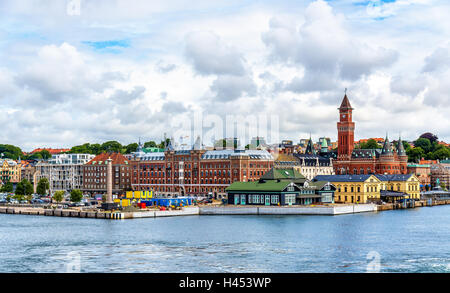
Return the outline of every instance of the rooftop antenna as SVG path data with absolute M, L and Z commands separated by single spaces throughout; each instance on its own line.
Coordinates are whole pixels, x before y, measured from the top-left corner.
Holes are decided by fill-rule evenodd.
M 345 96 L 347 93 L 347 88 L 345 88 Z

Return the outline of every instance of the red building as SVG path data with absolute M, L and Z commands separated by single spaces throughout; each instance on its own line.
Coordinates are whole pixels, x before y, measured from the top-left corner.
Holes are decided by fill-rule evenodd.
M 408 158 L 404 149 L 401 139 L 399 139 L 397 151 L 394 149 L 386 136 L 383 149 L 354 149 L 354 136 L 355 124 L 352 119 L 352 107 L 346 94 L 339 108 L 340 121 L 337 123 L 338 135 L 338 152 L 336 161 L 334 162 L 335 174 L 407 174 L 407 162 Z
M 227 195 L 225 189 L 232 183 L 236 181 L 252 181 L 257 180 L 267 171 L 273 167 L 273 156 L 265 150 L 244 150 L 232 149 L 207 151 L 200 147 L 200 143 L 196 143 L 191 150 L 175 150 L 169 145 L 165 152 L 144 153 L 136 155 L 135 159 L 131 161 L 132 171 L 132 190 L 152 190 L 158 195 L 212 195 L 217 198 Z
M 122 194 L 127 190 L 131 190 L 131 174 L 132 176 L 131 161 L 126 158 L 126 157 L 119 153 L 101 153 L 83 166 L 83 186 L 82 190 L 93 194 L 96 193 L 106 193 L 107 189 L 106 183 L 107 173 L 107 160 L 111 159 L 113 170 L 113 193 L 118 194 Z

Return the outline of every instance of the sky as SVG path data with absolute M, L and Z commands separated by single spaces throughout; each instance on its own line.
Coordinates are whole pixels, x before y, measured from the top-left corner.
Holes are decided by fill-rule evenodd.
M 0 143 L 17 145 L 27 152 L 38 147 L 69 147 L 87 142 L 96 144 L 115 139 L 123 144 L 152 140 L 160 141 L 164 136 L 194 140 L 198 132 L 188 132 L 196 125 L 193 117 L 203 117 L 203 143 L 208 145 L 220 136 L 220 131 L 204 133 L 214 125 L 225 125 L 224 137 L 236 135 L 233 125 L 259 118 L 272 121 L 267 128 L 278 133 L 269 140 L 290 139 L 296 142 L 311 135 L 314 141 L 323 136 L 336 140 L 338 111 L 345 89 L 354 109 L 353 119 L 356 123 L 355 138 L 384 137 L 414 140 L 423 132 L 433 132 L 441 140 L 450 141 L 450 2 L 439 0 L 252 1 L 248 0 L 182 1 L 112 0 L 1 0 L 0 8 Z M 265 134 L 250 127 L 246 137 Z M 228 123 L 227 115 L 235 121 Z M 213 123 L 220 118 L 225 122 Z

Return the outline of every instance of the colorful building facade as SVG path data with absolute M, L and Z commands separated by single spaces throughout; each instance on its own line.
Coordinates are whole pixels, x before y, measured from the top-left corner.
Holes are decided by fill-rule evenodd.
M 4 159 L 0 160 L 0 180 L 2 184 L 6 183 L 7 182 L 16 183 L 20 182 L 21 178 L 21 164 L 13 160 L 7 159 Z
M 420 182 L 420 189 L 423 191 L 428 190 L 426 189 L 431 190 L 431 165 L 429 164 L 409 164 L 408 163 L 407 168 L 409 174 L 415 174 L 419 180 Z
M 374 175 L 380 180 L 381 184 L 381 190 L 389 191 L 393 191 L 409 195 L 405 198 L 413 199 L 417 199 L 416 200 L 420 199 L 420 180 L 416 175 L 412 174 L 391 174 L 387 175 L 379 174 Z
M 365 203 L 377 201 L 380 199 L 380 191 L 381 187 L 380 185 L 381 181 L 373 175 L 367 175 L 320 175 L 315 177 L 313 181 L 327 181 L 332 183 L 336 187 L 335 196 L 335 203 Z
M 234 181 L 253 181 L 258 179 L 273 166 L 273 158 L 271 154 L 264 150 L 225 149 L 219 150 L 204 150 L 198 138 L 196 142 L 189 150 L 175 150 L 170 143 L 165 152 L 147 153 L 135 158 L 131 163 L 132 167 L 132 190 L 146 190 L 153 191 L 158 195 L 207 195 L 219 198 L 226 196 L 226 188 Z

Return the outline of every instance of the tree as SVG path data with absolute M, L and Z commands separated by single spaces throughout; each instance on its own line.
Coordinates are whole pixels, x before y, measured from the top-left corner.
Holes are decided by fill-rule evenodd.
M 8 181 L 9 182 L 7 182 L 0 188 L 0 192 L 13 192 L 13 185 L 12 183 Z
M 44 177 L 40 179 L 37 185 L 36 192 L 40 195 L 46 195 L 49 188 L 49 183 L 48 179 Z
M 450 150 L 449 148 L 441 147 L 433 153 L 433 159 L 437 159 L 442 160 L 449 158 L 450 158 Z
M 82 192 L 80 190 L 76 189 L 75 189 L 71 191 L 70 196 L 70 201 L 73 202 L 80 202 L 82 200 L 83 196 Z
M 20 196 L 31 195 L 33 192 L 33 187 L 31 183 L 26 179 L 24 179 L 17 184 L 15 194 Z
M 47 160 L 52 157 L 51 156 L 51 155 L 49 151 L 44 149 L 44 150 L 41 151 L 40 154 L 42 158 L 42 159 Z
M 415 148 L 419 147 L 426 153 L 428 153 L 432 151 L 432 145 L 429 139 L 425 138 L 418 138 L 414 143 Z
M 133 153 L 131 152 L 136 152 L 139 145 L 136 143 L 132 143 L 126 146 L 125 154 L 126 153 L 127 154 Z
M 168 139 L 167 137 L 165 141 L 164 140 L 162 141 L 161 142 L 159 145 L 157 145 L 158 148 L 162 148 L 163 149 L 169 145 L 170 141 L 169 137 Z
M 64 198 L 64 196 L 65 192 L 60 190 L 61 191 L 56 191 L 53 195 L 53 199 L 58 203 L 60 203 Z
M 43 158 L 40 152 L 36 152 L 38 153 L 35 153 L 29 156 L 28 159 L 37 160 L 43 159 Z
M 119 142 L 115 141 L 107 141 L 101 145 L 101 151 L 110 152 L 122 152 L 122 146 Z
M 25 199 L 28 203 L 32 203 L 31 202 L 33 198 L 33 196 L 31 195 L 27 195 L 26 194 Z
M 156 142 L 152 141 L 149 141 L 144 143 L 144 148 L 148 148 L 151 147 L 156 148 L 157 146 Z
M 24 200 L 24 195 L 22 194 L 17 194 L 17 193 L 12 197 L 15 199 L 18 201 L 19 201 L 19 202 Z
M 24 157 L 22 150 L 20 148 L 13 145 L 4 144 L 0 144 L 0 154 L 3 154 L 3 158 L 7 158 L 15 160 L 18 160 L 19 157 Z
M 360 149 L 376 149 L 381 148 L 378 144 L 374 139 L 369 139 L 365 144 L 364 142 L 360 144 Z
M 411 148 L 406 151 L 406 152 L 408 156 L 409 161 L 414 162 L 418 161 L 419 160 L 423 157 L 425 153 L 423 149 L 420 147 L 414 147 L 416 148 Z
M 438 141 L 438 137 L 435 135 L 429 132 L 425 133 L 422 133 L 424 134 L 420 135 L 419 139 L 422 138 L 428 139 L 430 142 L 431 143 L 436 142 Z

